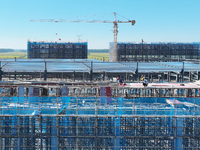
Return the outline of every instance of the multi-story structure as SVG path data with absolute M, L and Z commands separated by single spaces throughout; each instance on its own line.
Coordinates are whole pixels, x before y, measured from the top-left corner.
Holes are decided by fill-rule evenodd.
M 136 83 L 130 87 L 112 86 L 108 85 L 104 86 L 66 85 L 52 85 L 52 83 L 37 83 L 37 85 L 22 83 L 13 84 L 4 82 L 0 84 L 0 149 L 3 150 L 92 150 L 153 150 L 198 150 L 200 146 L 200 123 L 199 86 L 191 83 L 181 87 L 179 83 L 167 84 L 162 84 L 165 86 L 155 86 L 155 83 L 149 84 L 150 88 L 144 88 Z
M 132 43 L 118 43 L 117 46 L 117 60 L 120 61 L 126 62 L 133 61 L 180 61 L 190 59 L 199 59 L 199 52 L 200 48 L 199 43 L 152 43 L 148 44 L 138 43 L 140 44 Z M 113 44 L 111 41 L 109 51 L 110 51 L 109 56 L 109 61 L 112 62 L 113 60 Z
M 32 42 L 28 41 L 27 46 L 27 53 L 28 58 L 42 58 L 49 59 L 47 58 L 58 59 L 87 59 L 87 42 L 71 43 L 56 43 L 36 42 Z

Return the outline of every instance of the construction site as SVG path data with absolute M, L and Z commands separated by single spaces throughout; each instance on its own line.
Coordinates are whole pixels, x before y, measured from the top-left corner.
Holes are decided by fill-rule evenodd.
M 127 149 L 125 150 L 136 149 L 198 149 L 199 145 L 200 113 L 199 91 L 200 85 L 198 81 L 200 77 L 200 62 L 106 62 L 97 60 L 75 59 L 5 59 L 1 59 L 0 84 L 0 141 L 1 149 L 9 150 L 18 149 L 33 149 L 66 150 L 70 149 L 79 150 L 91 150 L 110 149 L 114 150 Z M 117 82 L 116 77 L 120 76 L 127 83 L 121 87 Z M 149 85 L 145 88 L 139 78 L 144 77 L 149 80 Z
M 79 84 L 75 85 L 67 83 L 28 82 L 24 83 L 16 82 L 2 82 L 0 85 L 1 106 L 0 111 L 0 141 L 1 149 L 9 150 L 14 149 L 47 149 L 52 150 L 85 149 L 89 150 L 96 149 L 127 149 L 170 149 L 199 149 L 199 142 L 200 121 L 199 84 L 184 83 L 184 85 L 177 83 L 152 83 L 145 89 L 141 83 L 137 83 L 127 84 L 127 86 L 121 87 L 114 83 L 109 85 L 101 83 L 97 84 Z
M 63 20 L 46 19 L 44 20 L 31 20 L 31 22 L 45 22 L 104 23 L 112 23 L 114 26 L 114 41 L 110 43 L 109 62 L 103 60 L 87 59 L 87 42 L 70 43 L 54 42 L 34 42 L 28 41 L 27 46 L 27 53 L 28 59 L 0 59 L 0 150 L 164 150 L 190 150 L 199 149 L 200 145 L 200 77 L 199 44 L 193 43 L 154 43 L 148 44 L 143 42 L 139 44 L 131 43 L 117 43 L 118 23 L 128 23 L 135 24 L 135 20 L 122 21 L 118 20 L 114 11 L 115 21 L 97 20 L 88 21 Z M 144 87 L 144 79 L 148 81 Z M 119 83 L 122 79 L 123 84 Z

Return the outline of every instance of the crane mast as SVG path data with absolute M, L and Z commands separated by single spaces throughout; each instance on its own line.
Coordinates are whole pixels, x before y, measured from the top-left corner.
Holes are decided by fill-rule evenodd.
M 117 41 L 118 27 L 118 23 L 132 23 L 133 26 L 135 24 L 135 20 L 121 21 L 117 20 L 116 12 L 112 13 L 114 14 L 115 19 L 114 21 L 100 20 L 90 20 L 92 21 L 86 20 L 67 20 L 59 19 L 61 20 L 47 19 L 42 19 L 30 20 L 30 22 L 57 22 L 55 23 L 62 22 L 67 22 L 82 23 L 111 23 L 115 24 L 113 26 L 114 30 L 113 31 L 114 36 L 113 51 L 113 62 L 117 62 Z
M 113 51 L 113 62 L 117 62 L 117 41 L 118 27 L 116 14 L 114 11 L 115 21 L 112 23 L 114 23 L 114 27 L 113 25 L 114 29 L 113 32 L 114 36 L 114 40 Z

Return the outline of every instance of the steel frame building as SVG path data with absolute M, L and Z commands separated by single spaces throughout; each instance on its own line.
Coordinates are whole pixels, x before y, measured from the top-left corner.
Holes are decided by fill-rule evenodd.
M 38 42 L 32 42 L 28 41 L 27 44 L 27 57 L 29 58 L 33 58 L 54 59 L 87 59 L 87 42 L 71 43 L 60 43 L 54 42 L 56 43 Z
M 37 149 L 44 150 L 100 150 L 104 149 L 111 150 L 118 150 L 122 149 L 126 150 L 139 149 L 137 150 L 154 149 L 179 150 L 194 149 L 198 149 L 200 145 L 200 98 L 199 87 L 186 85 L 185 87 L 171 86 L 166 87 L 161 85 L 153 88 L 144 88 L 136 86 L 130 87 L 119 87 L 113 86 L 109 87 L 83 86 L 55 85 L 47 84 L 36 85 L 24 83 L 17 84 L 7 83 L 1 83 L 0 88 L 0 150 L 9 150 L 14 149 L 19 150 L 24 149 L 33 150 Z M 126 97 L 128 95 L 132 97 Z
M 96 81 L 112 81 L 118 76 L 126 82 L 139 82 L 142 75 L 150 81 L 148 82 L 159 82 L 163 81 L 168 82 L 190 82 L 195 81 L 200 79 L 200 65 L 198 61 L 196 62 L 114 62 L 105 62 L 97 60 L 81 59 L 2 59 L 0 62 L 0 81 L 16 80 L 39 81 L 37 80 L 44 81 L 61 80 L 71 82 L 79 81 L 83 82 Z
M 151 44 L 143 43 L 136 44 L 134 43 L 117 43 L 117 61 L 122 62 L 141 61 L 149 62 L 150 61 L 182 61 L 186 60 L 199 59 L 200 51 L 199 53 L 200 49 L 199 43 L 149 43 Z M 113 44 L 111 41 L 109 51 L 110 51 L 109 56 L 109 61 L 113 63 L 113 56 L 112 58 L 113 48 Z

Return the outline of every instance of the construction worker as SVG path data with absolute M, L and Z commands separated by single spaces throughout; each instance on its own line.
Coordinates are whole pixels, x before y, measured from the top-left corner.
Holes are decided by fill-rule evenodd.
M 119 78 L 121 77 L 117 77 L 117 79 L 120 85 L 124 84 L 123 83 L 123 80 L 121 79 Z
M 143 86 L 146 87 L 148 86 L 148 80 L 143 78 L 141 79 L 143 83 Z

